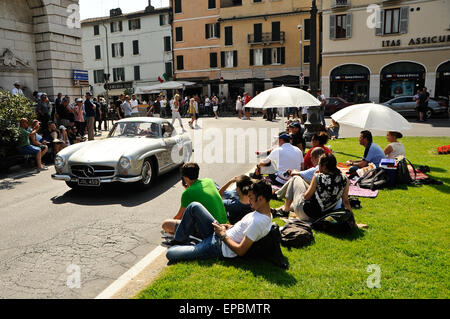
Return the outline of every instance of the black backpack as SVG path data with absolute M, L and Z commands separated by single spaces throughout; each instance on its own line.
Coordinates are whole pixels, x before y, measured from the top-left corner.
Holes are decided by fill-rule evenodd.
M 263 259 L 271 262 L 275 265 L 279 267 L 284 269 L 288 269 L 289 267 L 287 260 L 282 253 L 280 245 L 281 239 L 279 226 L 277 224 L 273 223 L 270 231 L 268 235 L 261 239 L 253 243 L 249 250 L 247 252 L 244 257 L 246 258 Z
M 312 223 L 312 228 L 315 230 L 322 231 L 327 233 L 341 235 L 345 235 L 350 233 L 356 228 L 356 224 L 353 213 L 346 209 L 344 210 L 338 210 L 324 216 Z
M 314 238 L 311 226 L 307 223 L 297 219 L 291 220 L 280 230 L 281 234 L 281 244 L 286 247 L 299 248 L 306 246 L 310 244 L 314 241 Z
M 408 167 L 408 162 L 410 163 L 413 168 L 415 176 L 416 178 L 417 173 L 414 167 L 411 162 L 404 157 L 400 155 L 397 159 L 398 163 L 397 163 L 396 184 L 399 185 L 406 185 L 411 184 L 413 181 L 410 174 Z
M 376 169 L 366 172 L 363 176 L 358 179 L 357 183 L 361 188 L 370 189 L 373 191 L 376 190 L 381 189 L 387 186 L 388 184 L 388 177 L 386 171 L 382 168 L 376 168 Z

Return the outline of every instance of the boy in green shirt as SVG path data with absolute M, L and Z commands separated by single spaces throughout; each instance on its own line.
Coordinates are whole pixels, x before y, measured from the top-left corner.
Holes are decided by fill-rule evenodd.
M 220 224 L 225 224 L 227 221 L 226 211 L 221 197 L 214 182 L 210 178 L 198 179 L 199 173 L 199 166 L 195 163 L 187 163 L 181 168 L 183 186 L 187 189 L 182 193 L 180 209 L 173 219 L 165 220 L 162 225 L 164 231 L 170 234 L 174 234 L 180 222 L 187 207 L 193 202 L 198 202 L 202 204 Z

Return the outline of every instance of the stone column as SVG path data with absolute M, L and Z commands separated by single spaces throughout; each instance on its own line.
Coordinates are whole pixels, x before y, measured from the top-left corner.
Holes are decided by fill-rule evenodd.
M 369 88 L 369 97 L 370 101 L 372 101 L 376 103 L 379 103 L 380 99 L 380 75 L 378 74 L 372 74 L 370 75 Z
M 426 73 L 425 82 L 425 87 L 427 87 L 427 92 L 431 95 L 429 96 L 434 97 L 436 93 L 435 91 L 436 85 L 436 72 L 428 72 Z
M 35 39 L 39 91 L 46 92 L 49 96 L 54 99 L 58 92 L 74 97 L 79 95 L 80 89 L 74 87 L 73 74 L 73 69 L 83 69 L 83 64 L 81 42 L 82 33 L 79 24 L 79 13 L 78 0 L 27 0 L 30 7 L 33 11 L 33 19 Z
M 326 95 L 324 96 L 326 97 L 330 97 L 331 91 L 330 81 L 330 77 L 328 76 L 322 76 L 321 80 L 321 84 L 322 94 Z

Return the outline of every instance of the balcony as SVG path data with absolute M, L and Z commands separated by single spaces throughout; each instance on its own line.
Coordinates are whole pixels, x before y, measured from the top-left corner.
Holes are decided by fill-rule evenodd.
M 331 0 L 331 8 L 334 9 L 344 9 L 349 8 L 351 4 L 350 0 Z
M 281 32 L 277 33 L 267 32 L 269 33 L 253 34 L 249 34 L 248 37 L 248 44 L 252 45 L 261 44 L 268 45 L 274 43 L 284 43 L 285 39 L 285 32 Z

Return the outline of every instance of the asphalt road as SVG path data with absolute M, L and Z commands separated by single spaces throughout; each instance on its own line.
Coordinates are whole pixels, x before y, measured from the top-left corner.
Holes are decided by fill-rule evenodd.
M 50 176 L 53 172 L 52 168 L 46 172 L 13 174 L 0 179 L 0 298 L 93 298 L 160 244 L 160 226 L 164 219 L 173 217 L 178 210 L 182 191 L 179 172 L 175 171 L 161 176 L 152 188 L 144 192 L 138 192 L 125 185 L 90 190 L 86 192 L 74 192 L 63 183 L 52 180 Z M 247 172 L 255 166 L 248 159 L 248 154 L 254 150 L 246 144 L 243 150 L 237 142 L 231 143 L 235 160 L 231 162 L 230 149 L 225 148 L 227 141 L 227 128 L 257 129 L 268 128 L 259 143 L 269 143 L 274 132 L 281 127 L 281 123 L 270 123 L 260 119 L 249 121 L 228 118 L 218 120 L 206 119 L 200 124 L 202 128 L 194 132 L 188 128 L 194 139 L 195 159 L 200 161 L 200 178 L 209 177 L 222 184 L 232 177 Z M 449 120 L 435 120 L 430 124 L 414 124 L 414 129 L 408 135 L 450 136 Z M 341 137 L 359 136 L 359 129 L 341 127 Z M 244 152 L 247 156 L 245 161 L 239 162 L 236 157 Z M 237 134 L 242 141 L 243 131 L 228 131 Z M 73 279 L 79 277 L 81 281 L 79 289 Z M 385 135 L 384 131 L 374 135 Z M 197 144 L 201 139 L 203 144 Z

